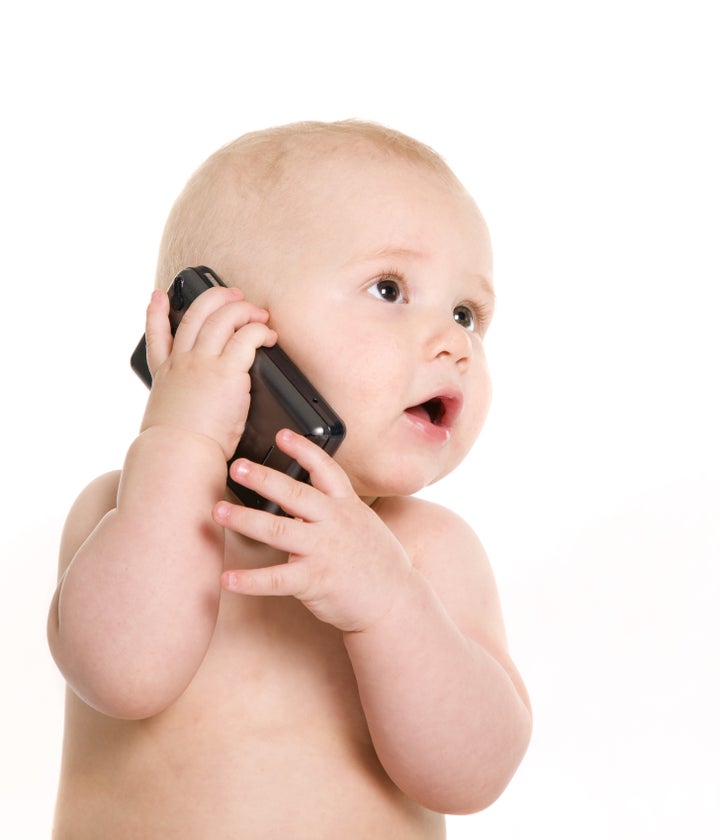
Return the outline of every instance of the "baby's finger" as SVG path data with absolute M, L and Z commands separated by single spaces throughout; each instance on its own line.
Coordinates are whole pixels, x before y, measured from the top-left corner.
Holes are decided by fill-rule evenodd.
M 236 482 L 277 504 L 288 514 L 308 522 L 318 521 L 322 518 L 326 499 L 316 488 L 295 479 L 278 470 L 254 462 L 241 457 L 230 466 L 230 475 Z M 253 539 L 259 539 L 263 542 L 269 542 L 265 534 L 253 534 Z M 277 517 L 268 515 L 267 525 L 271 528 L 275 525 L 274 521 Z M 272 542 L 273 546 L 283 550 L 291 549 Z M 282 528 L 282 522 L 276 525 L 277 530 Z
M 244 570 L 236 570 L 224 572 L 221 579 L 221 583 L 224 589 L 233 593 L 257 596 L 293 596 L 302 598 L 303 594 L 308 591 L 309 582 L 309 570 L 306 564 L 302 562 L 293 562 L 275 566 Z
M 269 316 L 268 312 L 246 301 L 232 301 L 211 312 L 207 317 L 197 333 L 193 348 L 204 355 L 219 356 L 224 352 L 230 340 L 246 327 L 252 324 L 266 325 Z
M 344 471 L 336 461 L 317 445 L 307 438 L 288 429 L 282 429 L 276 436 L 276 442 L 281 450 L 299 463 L 309 473 L 311 484 L 318 490 L 331 497 L 342 498 L 355 494 L 349 479 Z
M 306 543 L 306 530 L 302 521 L 232 504 L 226 501 L 220 501 L 213 507 L 213 518 L 221 526 L 241 534 L 257 542 L 261 542 L 271 547 L 288 554 L 305 554 L 309 547 Z
M 173 341 L 168 314 L 169 310 L 169 300 L 167 294 L 160 290 L 155 290 L 146 311 L 146 323 L 145 332 L 148 367 L 153 377 L 160 366 L 168 358 L 173 345 Z
M 232 302 L 238 302 L 243 300 L 243 294 L 239 289 L 232 287 L 215 287 L 202 293 L 193 301 L 184 314 L 176 331 L 174 341 L 174 347 L 181 352 L 189 351 L 194 347 L 199 333 L 201 329 L 210 315 L 225 305 Z

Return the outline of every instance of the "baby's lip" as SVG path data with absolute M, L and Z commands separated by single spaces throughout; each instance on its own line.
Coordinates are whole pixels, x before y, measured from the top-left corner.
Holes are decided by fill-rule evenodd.
M 461 392 L 455 389 L 447 389 L 431 395 L 414 405 L 407 408 L 405 412 L 441 428 L 450 429 L 453 425 L 462 411 L 463 403 L 463 397 Z

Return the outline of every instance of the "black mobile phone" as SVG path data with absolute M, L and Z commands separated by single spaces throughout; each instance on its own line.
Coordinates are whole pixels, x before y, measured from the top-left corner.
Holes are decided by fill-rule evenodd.
M 237 458 L 242 457 L 278 470 L 300 481 L 307 482 L 309 475 L 299 464 L 276 447 L 275 435 L 282 428 L 289 428 L 311 440 L 332 456 L 345 436 L 345 427 L 342 421 L 314 387 L 281 348 L 276 346 L 258 348 L 251 370 L 251 401 L 245 429 L 238 446 L 227 467 Z M 173 336 L 183 315 L 194 299 L 209 288 L 225 284 L 210 268 L 201 266 L 185 269 L 176 276 L 169 288 L 171 329 Z M 238 484 L 228 475 L 227 486 L 244 505 L 278 514 L 285 514 L 277 504 Z M 131 366 L 148 388 L 152 387 L 152 377 L 147 364 L 146 341 L 143 335 L 131 357 Z

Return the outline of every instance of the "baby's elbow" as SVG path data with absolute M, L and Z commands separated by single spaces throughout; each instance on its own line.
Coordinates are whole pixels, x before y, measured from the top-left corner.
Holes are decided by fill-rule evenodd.
M 505 739 L 501 750 L 488 753 L 478 747 L 474 760 L 468 756 L 463 769 L 455 779 L 447 778 L 442 786 L 436 783 L 433 789 L 425 792 L 420 802 L 425 807 L 442 813 L 456 815 L 466 815 L 483 811 L 497 801 L 512 780 L 528 748 L 532 729 L 532 719 L 530 711 L 526 708 L 524 713 L 518 716 L 512 736 Z
M 443 813 L 461 816 L 481 812 L 496 802 L 507 787 L 513 774 L 508 776 L 495 774 L 493 778 L 483 780 L 481 783 L 471 786 L 466 789 L 459 788 L 445 799 Z
M 152 718 L 164 711 L 176 701 L 180 692 L 158 685 L 152 685 L 149 680 L 129 680 L 121 682 L 106 678 L 92 679 L 74 679 L 72 674 L 67 674 L 66 680 L 69 687 L 84 703 L 105 716 L 118 719 L 131 721 Z
M 523 716 L 523 721 L 518 727 L 513 740 L 503 752 L 502 757 L 494 762 L 492 767 L 479 772 L 476 783 L 467 787 L 462 795 L 458 796 L 457 801 L 445 812 L 449 814 L 465 815 L 482 811 L 496 802 L 511 782 L 528 748 L 532 729 L 531 715 L 528 713 L 527 717 Z
M 73 646 L 68 644 L 59 631 L 57 623 L 51 620 L 48 627 L 48 640 L 51 654 L 67 685 L 80 700 L 105 716 L 126 720 L 139 720 L 153 717 L 172 705 L 185 689 L 185 685 L 180 686 L 174 681 L 163 680 L 160 674 L 147 669 L 144 673 L 136 669 L 109 668 L 101 662 L 78 656 Z
M 436 788 L 434 790 L 416 794 L 412 798 L 425 808 L 439 813 L 462 816 L 477 813 L 486 809 L 498 799 L 509 783 L 510 778 L 501 780 L 495 779 L 490 780 L 484 779 L 478 783 L 464 785 L 458 784 L 451 789 L 443 790 Z
M 462 816 L 481 812 L 493 804 L 502 794 L 510 782 L 512 775 L 491 774 L 491 777 L 466 784 L 459 783 L 451 789 L 443 790 L 436 789 L 418 794 L 413 797 L 421 805 L 430 810 L 445 814 Z

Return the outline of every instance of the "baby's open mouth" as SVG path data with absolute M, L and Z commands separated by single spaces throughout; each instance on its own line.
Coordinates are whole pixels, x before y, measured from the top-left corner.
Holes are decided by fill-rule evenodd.
M 462 406 L 462 397 L 451 395 L 439 395 L 406 409 L 406 413 L 430 423 L 435 426 L 450 427 L 459 414 Z
M 441 398 L 434 398 L 415 407 L 418 411 L 423 411 L 427 414 L 428 418 L 433 425 L 440 425 L 445 414 L 445 408 Z

